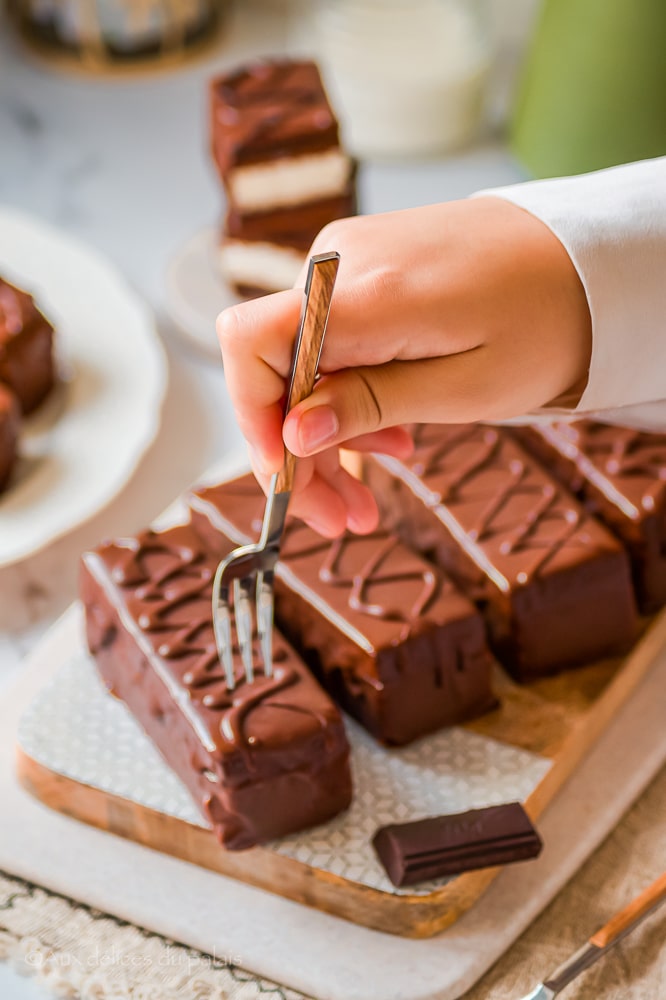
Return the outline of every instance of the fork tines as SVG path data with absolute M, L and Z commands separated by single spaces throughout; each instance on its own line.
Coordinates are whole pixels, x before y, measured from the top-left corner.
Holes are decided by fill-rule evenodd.
M 212 609 L 215 638 L 229 690 L 235 687 L 231 618 L 235 619 L 236 632 L 246 680 L 252 683 L 255 673 L 253 654 L 253 620 L 256 616 L 258 639 L 265 677 L 273 672 L 272 652 L 273 596 L 274 570 L 278 555 L 294 478 L 295 457 L 286 450 L 281 471 L 272 476 L 259 542 L 242 546 L 232 551 L 218 566 L 213 583 Z M 336 252 L 311 256 L 306 281 L 301 318 L 294 351 L 284 414 L 311 394 L 314 384 L 340 258 Z M 233 616 L 230 603 L 230 590 L 233 582 Z

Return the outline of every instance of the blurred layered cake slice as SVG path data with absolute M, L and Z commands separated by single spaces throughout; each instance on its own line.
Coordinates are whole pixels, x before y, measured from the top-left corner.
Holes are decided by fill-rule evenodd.
M 225 189 L 228 211 L 220 241 L 219 264 L 225 279 L 240 292 L 268 292 L 290 287 L 297 278 L 307 251 L 318 232 L 330 221 L 356 213 L 354 163 L 340 144 L 338 123 L 326 95 L 317 66 L 313 61 L 280 60 L 255 62 L 213 79 L 210 86 L 210 127 L 213 158 Z
M 37 408 L 52 388 L 55 380 L 53 349 L 53 328 L 37 307 L 31 295 L 0 277 L 0 383 L 4 383 L 10 387 L 18 399 L 23 413 L 28 414 Z
M 327 540 L 293 517 L 287 523 L 275 579 L 275 614 L 279 626 L 335 700 L 381 742 L 401 746 L 427 733 L 478 716 L 496 705 L 491 684 L 492 661 L 486 642 L 482 617 L 443 572 L 404 546 L 393 533 L 379 529 L 366 537 L 348 533 L 336 541 Z M 229 537 L 240 543 L 258 537 L 265 500 L 255 478 L 250 475 L 201 490 L 189 497 L 194 527 L 212 550 L 223 551 Z
M 274 637 L 274 669 L 271 677 L 258 667 L 253 684 L 246 683 L 239 653 L 235 650 L 236 687 L 229 691 L 218 657 L 212 623 L 212 580 L 218 562 L 189 524 L 160 532 L 146 531 L 136 537 L 105 544 L 83 555 L 80 592 L 85 610 L 87 641 L 107 688 L 125 703 L 189 791 L 221 843 L 228 849 L 242 849 L 328 820 L 347 807 L 351 798 L 349 750 L 341 715 L 292 648 L 277 632 Z M 233 548 L 227 539 L 225 555 Z
M 239 294 L 248 297 L 292 287 L 297 279 L 315 237 L 323 227 L 335 219 L 355 214 L 356 206 L 353 184 L 347 194 L 315 202 L 254 215 L 246 215 L 233 210 L 227 213 L 218 254 L 219 265 L 224 276 Z

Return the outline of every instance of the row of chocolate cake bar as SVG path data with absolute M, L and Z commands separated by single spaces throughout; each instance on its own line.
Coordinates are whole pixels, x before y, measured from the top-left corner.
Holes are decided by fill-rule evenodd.
M 369 459 L 365 471 L 382 505 L 382 527 L 371 535 L 325 540 L 299 521 L 289 521 L 276 577 L 275 675 L 246 684 L 238 662 L 236 690 L 228 691 L 217 655 L 211 618 L 211 582 L 217 562 L 237 544 L 257 538 L 265 500 L 251 475 L 197 491 L 189 495 L 190 523 L 104 545 L 83 557 L 81 593 L 86 612 L 88 642 L 108 689 L 123 699 L 184 783 L 226 847 L 240 849 L 328 819 L 349 805 L 351 790 L 347 743 L 338 705 L 383 743 L 395 746 L 490 710 L 497 702 L 490 683 L 494 656 L 521 682 L 627 650 L 637 635 L 636 593 L 643 611 L 666 603 L 666 437 L 587 424 L 520 432 L 528 447 L 512 431 L 479 425 L 415 427 L 415 455 L 406 463 L 380 456 Z
M 356 213 L 355 165 L 341 144 L 338 123 L 323 86 L 317 66 L 311 60 L 258 60 L 217 76 L 210 84 L 210 137 L 212 157 L 226 196 L 226 213 L 219 241 L 218 263 L 223 277 L 238 293 L 249 296 L 290 288 L 295 284 L 315 237 L 330 221 Z
M 0 492 L 8 485 L 17 458 L 22 417 L 36 410 L 52 389 L 55 381 L 55 369 L 53 353 L 54 330 L 52 326 L 38 309 L 31 295 L 0 277 Z

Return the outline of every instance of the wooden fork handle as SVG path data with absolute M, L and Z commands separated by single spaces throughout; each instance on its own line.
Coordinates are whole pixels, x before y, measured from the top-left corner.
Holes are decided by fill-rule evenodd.
M 335 251 L 314 256 L 310 258 L 298 334 L 296 339 L 289 387 L 284 412 L 285 417 L 292 408 L 310 395 L 314 387 L 321 350 L 328 320 L 332 295 L 341 256 Z M 296 457 L 285 448 L 285 460 L 277 478 L 276 489 L 278 493 L 290 492 L 292 488 L 296 461 Z
M 593 964 L 659 906 L 666 898 L 666 873 L 664 873 L 621 911 L 609 920 L 607 924 L 594 934 L 585 945 L 567 960 L 550 976 L 542 984 L 552 992 L 548 995 L 556 995 L 578 976 L 583 971 Z
M 662 902 L 666 899 L 666 872 L 665 872 L 591 937 L 589 942 L 599 948 L 607 948 Z

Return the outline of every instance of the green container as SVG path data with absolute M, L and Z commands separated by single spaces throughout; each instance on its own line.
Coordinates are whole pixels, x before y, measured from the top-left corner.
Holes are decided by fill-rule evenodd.
M 512 151 L 529 172 L 538 177 L 574 174 L 666 153 L 666 0 L 546 0 L 518 94 L 510 135 Z

